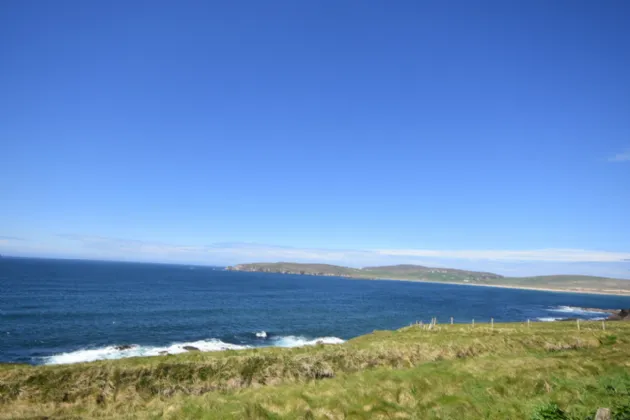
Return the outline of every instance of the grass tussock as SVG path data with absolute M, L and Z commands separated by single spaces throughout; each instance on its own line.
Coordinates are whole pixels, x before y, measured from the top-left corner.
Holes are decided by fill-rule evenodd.
M 0 418 L 162 418 L 334 418 L 530 418 L 540 405 L 553 403 L 572 416 L 586 414 L 602 401 L 612 404 L 630 397 L 630 323 L 608 323 L 606 331 L 601 330 L 601 323 L 582 323 L 580 331 L 571 323 L 539 323 L 530 325 L 516 324 L 476 325 L 439 325 L 432 329 L 415 325 L 396 331 L 378 331 L 352 340 L 342 345 L 323 345 L 294 349 L 273 348 L 138 358 L 58 366 L 0 366 Z

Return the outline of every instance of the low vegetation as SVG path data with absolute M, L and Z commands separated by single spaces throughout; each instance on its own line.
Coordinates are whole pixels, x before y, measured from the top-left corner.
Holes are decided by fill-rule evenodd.
M 210 353 L 194 353 L 53 366 L 0 365 L 0 418 L 89 418 L 244 419 L 358 419 L 381 418 L 436 419 L 591 419 L 599 407 L 611 408 L 614 419 L 629 419 L 630 410 L 630 323 L 616 322 L 592 322 L 581 322 L 579 332 L 574 322 L 518 324 L 436 325 L 413 325 L 397 331 L 379 331 L 353 339 L 342 345 L 327 345 L 290 349 L 268 348 Z
M 359 269 L 325 264 L 281 263 L 262 263 L 244 264 L 228 267 L 232 271 L 263 272 L 289 274 L 335 276 L 362 279 L 375 279 L 438 282 L 499 286 L 523 288 L 536 288 L 565 291 L 617 294 L 630 294 L 630 280 L 578 275 L 561 275 L 526 277 L 506 277 L 493 273 L 444 268 L 435 268 L 416 265 L 398 265 L 374 267 L 367 267 Z

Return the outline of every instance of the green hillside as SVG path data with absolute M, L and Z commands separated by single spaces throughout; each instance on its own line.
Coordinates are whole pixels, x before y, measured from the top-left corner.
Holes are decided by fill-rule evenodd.
M 227 270 L 242 271 L 246 271 L 267 272 L 287 274 L 318 275 L 329 276 L 359 276 L 362 270 L 347 267 L 324 264 L 308 264 L 284 262 L 277 263 L 257 263 L 237 265 L 233 267 L 228 267 Z
M 394 265 L 390 266 L 385 266 L 367 267 L 360 270 L 363 275 L 373 276 L 379 278 L 410 279 L 420 279 L 434 281 L 462 281 L 466 280 L 473 281 L 479 281 L 487 279 L 500 279 L 502 276 L 492 273 L 471 271 L 446 268 L 436 268 L 413 265 Z
M 466 420 L 489 419 L 553 419 L 576 420 L 593 419 L 597 408 L 606 407 L 613 409 L 613 419 L 626 420 L 630 414 L 630 322 L 608 322 L 604 332 L 601 322 L 583 322 L 579 331 L 573 322 L 523 324 L 490 324 L 414 325 L 395 331 L 377 331 L 339 345 L 322 345 L 291 349 L 269 348 L 208 353 L 194 353 L 53 366 L 0 365 L 0 419 L 309 419 L 449 419 Z
M 366 267 L 359 269 L 333 265 L 321 264 L 310 264 L 281 262 L 279 263 L 263 263 L 243 264 L 226 268 L 232 271 L 264 272 L 290 274 L 336 276 L 364 279 L 375 279 L 440 282 L 497 286 L 527 288 L 539 288 L 563 291 L 587 292 L 618 294 L 630 294 L 630 280 L 616 279 L 592 276 L 574 275 L 558 275 L 527 277 L 505 277 L 492 273 L 456 269 L 428 267 L 416 265 L 401 265 Z
M 366 267 L 358 269 L 335 265 L 279 262 L 280 263 L 262 263 L 242 264 L 227 268 L 228 270 L 239 271 L 268 272 L 288 274 L 339 276 L 362 278 L 427 280 L 436 281 L 457 281 L 491 279 L 501 278 L 502 276 L 493 273 L 479 272 L 445 268 L 434 268 L 415 265 L 401 265 Z

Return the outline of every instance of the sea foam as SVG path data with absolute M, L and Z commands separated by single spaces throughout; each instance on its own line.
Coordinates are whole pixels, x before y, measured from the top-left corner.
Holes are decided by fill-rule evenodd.
M 43 358 L 45 364 L 67 364 L 96 361 L 97 360 L 108 360 L 132 357 L 149 356 L 157 356 L 164 353 L 173 354 L 184 353 L 188 351 L 183 347 L 188 346 L 194 347 L 204 352 L 230 350 L 237 350 L 249 348 L 249 346 L 226 343 L 220 340 L 213 339 L 181 343 L 174 343 L 168 346 L 152 346 L 132 345 L 128 348 L 120 349 L 120 346 L 109 346 L 92 349 L 83 349 L 51 356 Z
M 305 337 L 301 336 L 284 336 L 280 337 L 273 338 L 273 345 L 279 347 L 294 347 L 311 346 L 319 344 L 340 344 L 344 342 L 344 340 L 340 338 L 336 337 L 322 337 L 314 339 L 309 339 Z
M 278 336 L 270 340 L 270 344 L 263 346 L 238 345 L 224 342 L 217 339 L 212 339 L 180 343 L 174 343 L 168 346 L 152 346 L 132 345 L 128 348 L 121 349 L 120 346 L 108 346 L 91 349 L 82 349 L 42 358 L 43 364 L 69 364 L 95 361 L 100 360 L 110 360 L 133 357 L 150 356 L 156 356 L 166 354 L 178 354 L 187 352 L 185 346 L 195 347 L 203 352 L 246 349 L 254 347 L 293 347 L 310 346 L 320 344 L 341 344 L 345 340 L 335 337 L 323 337 L 312 339 L 299 336 Z
M 557 321 L 565 319 L 566 318 L 550 317 L 538 317 L 537 320 L 543 322 L 550 322 Z
M 593 310 L 587 310 L 583 308 L 567 306 L 559 306 L 548 310 L 554 312 L 574 314 L 581 315 L 588 315 L 593 314 L 597 315 L 606 314 L 606 312 L 604 312 Z

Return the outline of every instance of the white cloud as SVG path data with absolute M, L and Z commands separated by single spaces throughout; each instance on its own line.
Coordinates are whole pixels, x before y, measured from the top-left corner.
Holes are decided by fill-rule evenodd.
M 361 250 L 305 248 L 288 247 L 251 243 L 218 243 L 196 246 L 114 238 L 89 235 L 58 235 L 56 239 L 45 242 L 33 241 L 12 241 L 0 238 L 0 253 L 11 255 L 111 260 L 213 265 L 227 265 L 252 262 L 269 262 L 288 261 L 332 264 L 359 267 L 398 264 L 413 264 L 436 267 L 444 267 L 493 272 L 506 275 L 579 274 L 597 275 L 624 278 L 630 278 L 630 252 L 572 249 L 502 250 L 442 250 L 420 249 L 383 249 Z
M 630 149 L 629 149 L 624 152 L 620 153 L 619 153 L 612 157 L 608 159 L 611 162 L 626 162 L 630 161 Z
M 284 247 L 271 245 L 248 243 L 221 243 L 204 246 L 190 246 L 83 235 L 59 235 L 64 238 L 79 242 L 86 248 L 104 252 L 132 256 L 150 256 L 175 258 L 190 257 L 205 259 L 229 258 L 234 261 L 290 261 L 314 261 L 343 263 L 347 264 L 357 261 L 381 260 L 385 258 L 394 258 L 398 260 L 423 258 L 432 261 L 438 260 L 501 261 L 579 262 L 622 262 L 630 259 L 630 252 L 617 252 L 593 250 L 571 249 L 505 250 L 448 250 L 402 249 L 345 250 Z
M 619 262 L 630 258 L 630 253 L 626 252 L 617 252 L 571 249 L 551 249 L 529 250 L 516 251 L 512 250 L 417 250 L 411 249 L 403 250 L 391 249 L 387 250 L 375 250 L 380 254 L 393 256 L 424 257 L 456 259 L 479 260 L 530 261 L 561 262 Z

